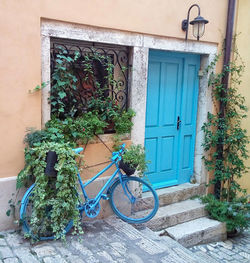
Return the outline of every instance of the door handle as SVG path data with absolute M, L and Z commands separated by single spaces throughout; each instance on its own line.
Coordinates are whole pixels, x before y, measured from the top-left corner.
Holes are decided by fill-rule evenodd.
M 177 118 L 177 130 L 179 130 L 181 122 L 179 115 Z

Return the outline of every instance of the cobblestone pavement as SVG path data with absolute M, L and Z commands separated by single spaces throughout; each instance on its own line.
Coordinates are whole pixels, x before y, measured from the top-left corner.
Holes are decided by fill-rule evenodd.
M 238 236 L 233 238 L 231 238 L 223 242 L 217 242 L 204 245 L 195 246 L 189 249 L 191 251 L 198 256 L 203 257 L 204 259 L 208 256 L 211 257 L 210 259 L 211 263 L 212 263 L 211 259 L 211 258 L 215 260 L 218 262 L 232 262 L 243 263 L 250 262 L 250 228 L 249 230 L 244 232 Z
M 184 248 L 179 244 L 168 237 L 164 238 L 158 237 L 155 233 L 148 229 L 144 229 L 144 231 L 139 231 L 130 225 L 114 218 L 110 218 L 105 220 L 98 220 L 84 224 L 84 229 L 85 233 L 80 237 L 67 236 L 67 244 L 57 241 L 40 242 L 40 243 L 32 246 L 28 241 L 23 239 L 21 235 L 13 231 L 9 231 L 0 233 L 0 263 L 36 263 L 40 262 L 47 263 L 104 263 L 108 262 L 129 263 L 165 263 L 169 262 L 178 263 L 186 262 L 191 263 L 203 262 L 190 251 Z
M 104 220 L 100 220 L 84 223 L 84 229 L 85 233 L 79 237 L 68 235 L 66 244 L 59 241 L 54 241 L 42 242 L 32 245 L 19 234 L 14 231 L 0 232 L 0 262 L 3 263 L 102 263 L 167 263 L 198 263 L 233 262 L 249 262 L 250 235 L 248 232 L 243 236 L 225 242 L 221 242 L 208 245 L 197 246 L 190 249 L 185 248 L 175 241 L 168 237 L 160 237 L 155 233 L 147 228 L 145 228 L 139 231 L 132 226 L 116 218 L 111 218 Z

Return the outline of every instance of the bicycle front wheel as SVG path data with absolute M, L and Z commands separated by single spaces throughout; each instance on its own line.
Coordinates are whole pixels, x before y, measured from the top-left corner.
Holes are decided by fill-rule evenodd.
M 32 230 L 31 224 L 31 220 L 34 220 L 33 209 L 33 204 L 32 197 L 34 193 L 35 184 L 33 184 L 27 191 L 22 200 L 21 204 L 20 213 L 20 217 L 22 225 L 23 232 L 28 235 L 32 237 L 32 239 L 37 240 L 51 240 L 55 239 L 55 238 L 51 225 L 50 215 L 51 211 L 52 208 L 48 206 L 46 208 L 47 218 L 37 219 L 37 226 L 35 230 L 36 231 Z M 73 225 L 73 221 L 71 219 L 67 224 L 64 230 L 64 234 L 65 234 L 71 229 Z
M 138 224 L 139 223 L 144 223 L 148 221 L 153 218 L 157 211 L 159 206 L 159 202 L 158 197 L 156 192 L 150 185 L 150 184 L 141 179 L 137 177 L 131 177 L 123 176 L 122 181 L 118 180 L 111 186 L 110 191 L 110 201 L 111 207 L 116 215 L 126 222 Z

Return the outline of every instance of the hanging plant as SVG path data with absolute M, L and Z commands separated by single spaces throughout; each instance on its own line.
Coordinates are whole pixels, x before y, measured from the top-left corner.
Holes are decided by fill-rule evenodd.
M 82 229 L 80 223 L 80 215 L 77 207 L 79 204 L 79 198 L 77 194 L 78 180 L 77 178 L 76 155 L 68 144 L 63 144 L 47 142 L 43 142 L 39 146 L 32 148 L 27 148 L 25 153 L 26 161 L 26 166 L 19 174 L 17 179 L 19 187 L 23 186 L 31 174 L 33 176 L 36 184 L 32 198 L 33 206 L 32 213 L 30 216 L 30 224 L 31 232 L 33 236 L 45 235 L 48 228 L 52 232 L 56 239 L 65 238 L 63 231 L 71 219 L 73 222 L 76 233 L 82 233 Z M 45 174 L 46 162 L 46 156 L 49 151 L 54 151 L 57 155 L 58 161 L 55 166 L 57 173 L 57 177 L 50 177 Z M 49 216 L 48 213 L 48 206 L 49 208 Z M 41 229 L 41 224 L 44 227 Z
M 128 171 L 128 175 L 134 174 L 133 173 L 137 170 L 139 175 L 142 176 L 143 176 L 147 168 L 147 163 L 148 165 L 149 161 L 146 161 L 145 151 L 143 146 L 139 144 L 137 145 L 130 145 L 125 151 L 122 157 L 122 160 L 120 168 L 124 169 L 123 168 L 126 163 L 129 167 L 123 171 Z

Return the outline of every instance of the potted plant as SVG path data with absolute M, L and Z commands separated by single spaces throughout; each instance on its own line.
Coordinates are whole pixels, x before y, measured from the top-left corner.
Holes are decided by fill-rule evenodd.
M 141 145 L 130 145 L 126 150 L 120 162 L 119 166 L 127 175 L 131 175 L 137 170 L 140 176 L 142 176 L 146 170 L 148 161 L 146 161 L 145 156 L 145 151 L 143 146 Z

